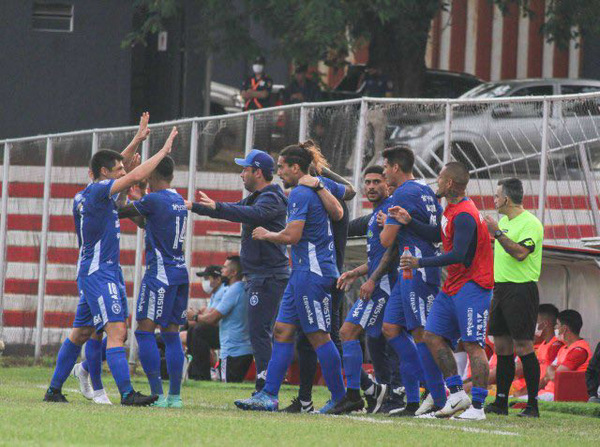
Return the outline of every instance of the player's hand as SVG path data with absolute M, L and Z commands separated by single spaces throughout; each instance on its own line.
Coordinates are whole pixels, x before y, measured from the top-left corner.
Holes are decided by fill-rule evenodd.
M 379 227 L 383 227 L 385 226 L 385 222 L 387 218 L 387 216 L 384 212 L 380 210 L 377 215 L 377 223 Z
M 344 272 L 338 279 L 337 284 L 337 288 L 341 290 L 348 291 L 356 279 L 356 276 L 355 276 L 353 271 L 347 271 L 349 272 Z
M 252 236 L 254 240 L 264 240 L 264 239 L 266 235 L 269 231 L 263 227 L 256 227 L 253 231 Z
M 306 186 L 310 188 L 314 188 L 318 186 L 319 182 L 320 182 L 318 178 L 312 176 L 307 174 L 300 178 L 298 184 L 301 185 Z
M 497 221 L 490 215 L 485 215 L 484 220 L 487 226 L 489 233 L 493 236 L 496 231 L 500 229 L 499 228 Z
M 401 256 L 400 259 L 400 268 L 404 270 L 418 269 L 419 267 L 419 262 L 418 258 L 411 256 Z
M 393 206 L 388 209 L 388 215 L 392 218 L 396 220 L 403 225 L 407 225 L 411 222 L 412 218 L 408 212 L 403 208 L 399 206 Z
M 135 184 L 130 188 L 129 193 L 130 198 L 137 201 L 137 200 L 141 200 L 146 194 L 146 190 L 147 186 L 146 182 L 142 182 Z
M 370 279 L 368 279 L 368 280 L 364 282 L 362 286 L 360 287 L 359 296 L 362 300 L 366 301 L 370 299 L 375 289 L 376 285 L 374 281 Z
M 187 310 L 186 315 L 188 321 L 193 321 L 194 316 L 198 314 L 198 312 L 194 309 L 191 308 Z
M 161 150 L 168 154 L 170 153 L 172 149 L 173 141 L 177 135 L 178 133 L 177 128 L 174 126 L 171 131 L 162 149 Z
M 192 208 L 193 203 L 191 201 L 185 200 L 184 199 L 184 203 L 185 205 L 187 210 L 191 210 Z
M 149 114 L 148 112 L 144 112 L 140 118 L 140 121 L 138 130 L 134 138 L 137 142 L 141 142 L 145 140 L 148 136 L 150 132 L 150 130 L 148 127 L 149 118 Z
M 199 204 L 206 207 L 211 209 L 214 210 L 216 209 L 216 202 L 208 197 L 204 192 L 200 191 L 197 192 L 198 202 Z

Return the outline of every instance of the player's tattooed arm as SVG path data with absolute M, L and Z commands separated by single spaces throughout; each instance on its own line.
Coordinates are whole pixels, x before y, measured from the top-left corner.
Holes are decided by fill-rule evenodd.
M 353 186 L 347 179 L 328 168 L 324 167 L 322 170 L 322 175 L 338 183 L 342 184 L 345 188 L 345 192 L 343 198 L 344 201 L 352 200 L 355 196 L 356 192 Z
M 263 240 L 277 244 L 294 245 L 298 243 L 301 239 L 305 223 L 305 220 L 294 220 L 289 222 L 283 230 L 279 232 L 273 232 L 269 231 L 263 227 L 258 227 L 253 230 L 252 237 L 256 240 Z
M 119 219 L 129 219 L 133 221 L 139 228 L 145 228 L 145 218 L 141 215 L 137 209 L 133 204 L 134 203 L 130 203 L 118 208 Z
M 376 283 L 381 280 L 384 275 L 390 271 L 390 267 L 394 261 L 399 259 L 399 248 L 397 240 L 391 246 L 386 249 L 386 251 L 382 257 L 380 263 L 372 274 L 369 279 Z

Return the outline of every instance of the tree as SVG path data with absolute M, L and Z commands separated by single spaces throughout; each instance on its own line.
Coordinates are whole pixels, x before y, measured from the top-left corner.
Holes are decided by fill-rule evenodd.
M 245 0 L 246 16 L 254 18 L 264 25 L 278 42 L 280 53 L 291 59 L 312 63 L 320 61 L 336 66 L 344 63 L 349 50 L 368 42 L 370 60 L 380 66 L 393 82 L 396 96 L 414 97 L 419 95 L 425 67 L 425 54 L 432 21 L 440 10 L 447 9 L 451 0 Z M 600 30 L 600 2 L 588 0 L 547 0 L 546 20 L 541 30 L 545 37 L 564 49 L 572 40 Z M 209 46 L 218 44 L 219 39 L 236 42 L 239 37 L 250 42 L 247 30 L 236 27 L 238 20 L 222 20 L 220 28 L 224 32 L 209 39 Z M 498 6 L 506 15 L 513 5 L 517 5 L 521 14 L 532 15 L 531 0 L 488 0 Z M 201 0 L 213 14 L 232 14 L 235 1 Z M 159 15 L 164 11 L 171 13 L 178 0 L 144 0 L 140 2 L 155 5 L 154 14 Z M 152 31 L 157 16 L 149 15 L 145 29 Z M 227 52 L 240 49 L 234 45 L 220 45 L 220 51 Z M 230 31 L 235 38 L 228 40 Z

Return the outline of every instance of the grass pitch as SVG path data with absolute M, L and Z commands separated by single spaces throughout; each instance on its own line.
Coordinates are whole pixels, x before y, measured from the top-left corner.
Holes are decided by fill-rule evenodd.
M 188 382 L 181 391 L 185 406 L 182 410 L 151 408 L 126 408 L 118 405 L 100 406 L 86 400 L 79 394 L 75 379 L 69 377 L 63 389 L 70 404 L 52 404 L 41 402 L 52 373 L 51 367 L 0 367 L 0 445 L 162 445 L 177 446 L 200 445 L 237 446 L 301 446 L 400 445 L 498 446 L 509 445 L 597 445 L 600 438 L 600 421 L 599 417 L 564 414 L 569 405 L 553 404 L 542 408 L 542 418 L 538 420 L 524 420 L 515 416 L 516 410 L 508 417 L 491 416 L 486 421 L 475 423 L 443 420 L 394 419 L 379 415 L 329 416 L 242 412 L 232 404 L 235 399 L 248 396 L 254 388 L 249 384 L 229 385 L 217 383 Z M 113 403 L 118 403 L 117 391 L 111 376 L 105 372 L 104 382 Z M 287 405 L 296 392 L 295 387 L 283 387 L 280 397 L 281 406 Z M 327 398 L 326 388 L 315 387 L 315 404 L 320 407 Z M 133 387 L 143 392 L 149 392 L 144 376 L 136 376 Z M 570 407 L 586 414 L 590 407 L 583 405 Z

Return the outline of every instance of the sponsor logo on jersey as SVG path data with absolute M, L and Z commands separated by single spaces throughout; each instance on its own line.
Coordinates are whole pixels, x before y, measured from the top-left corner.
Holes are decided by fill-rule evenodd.
M 117 315 L 121 313 L 121 308 L 120 304 L 116 303 L 113 303 L 111 307 L 111 311 L 115 314 Z
M 165 294 L 166 290 L 162 287 L 157 290 L 158 296 L 156 308 L 156 318 L 160 318 L 162 316 Z
M 314 322 L 314 316 L 310 306 L 308 296 L 304 295 L 302 298 L 305 309 L 307 319 L 309 324 L 313 324 Z
M 326 325 L 326 327 L 329 327 L 331 323 L 331 317 L 330 306 L 331 296 L 328 294 L 323 300 L 323 312 Z
M 467 310 L 467 329 L 466 327 L 467 336 L 472 336 L 474 326 L 473 315 L 473 309 L 474 308 L 470 307 Z
M 93 320 L 94 327 L 95 326 L 99 324 L 102 323 L 102 319 L 100 315 L 94 315 Z
M 175 211 L 187 211 L 187 208 L 185 204 L 179 204 L 173 203 L 172 205 L 172 209 Z
M 259 300 L 258 294 L 254 293 L 255 294 L 252 294 L 249 301 L 251 306 L 255 306 L 258 304 Z
M 377 302 L 377 304 L 375 308 L 372 313 L 372 315 L 369 321 L 368 325 L 371 326 L 375 325 L 376 322 L 379 315 L 383 309 L 386 303 L 386 299 L 382 297 Z

